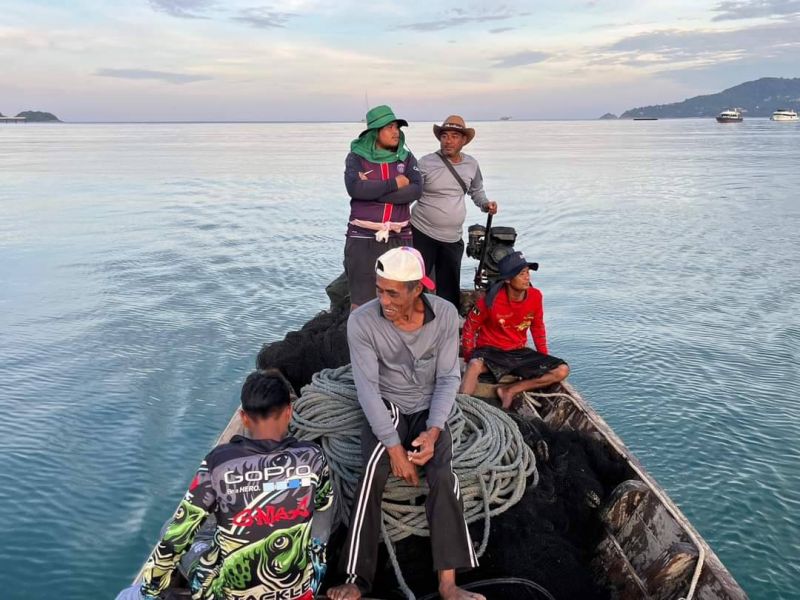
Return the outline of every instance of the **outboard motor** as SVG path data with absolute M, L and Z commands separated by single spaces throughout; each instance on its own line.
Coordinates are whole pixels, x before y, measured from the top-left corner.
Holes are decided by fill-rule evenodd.
M 468 228 L 468 241 L 466 249 L 467 256 L 478 260 L 480 265 L 476 268 L 475 285 L 476 289 L 487 289 L 499 276 L 498 262 L 514 251 L 514 245 L 517 237 L 516 230 L 512 227 L 499 226 L 491 227 L 489 220 L 490 227 L 487 234 L 487 228 L 479 224 L 474 224 Z

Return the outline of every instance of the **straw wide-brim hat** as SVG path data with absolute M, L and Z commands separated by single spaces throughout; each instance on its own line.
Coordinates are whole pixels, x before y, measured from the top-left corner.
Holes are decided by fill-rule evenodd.
M 433 127 L 433 131 L 436 138 L 439 139 L 443 131 L 456 131 L 465 135 L 466 139 L 465 145 L 472 141 L 475 135 L 475 129 L 466 127 L 466 123 L 462 117 L 458 115 L 452 115 L 447 117 L 441 126 L 434 124 Z

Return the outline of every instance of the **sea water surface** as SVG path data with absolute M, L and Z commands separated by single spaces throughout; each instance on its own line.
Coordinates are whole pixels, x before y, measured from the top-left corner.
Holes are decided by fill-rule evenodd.
M 344 156 L 360 124 L 187 124 L 27 125 L 0 126 L 0 524 L 0 595 L 4 598 L 112 598 L 136 573 L 200 461 L 237 405 L 239 388 L 262 343 L 279 339 L 327 305 L 323 287 L 340 272 L 348 206 L 342 180 Z M 499 122 L 475 124 L 478 134 L 467 150 L 480 160 L 489 196 L 501 205 L 494 224 L 516 226 L 519 248 L 542 265 L 534 280 L 544 293 L 550 348 L 572 364 L 571 380 L 657 478 L 753 599 L 797 599 L 800 557 L 800 199 L 800 126 L 759 120 L 724 126 L 709 119 L 645 122 Z M 407 140 L 418 157 L 436 148 L 430 123 L 411 123 Z M 465 258 L 462 282 L 469 283 L 474 264 Z M 471 205 L 467 225 L 485 218 Z

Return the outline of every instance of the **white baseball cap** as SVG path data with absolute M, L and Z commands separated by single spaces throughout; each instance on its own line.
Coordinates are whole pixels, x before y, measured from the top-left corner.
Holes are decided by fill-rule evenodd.
M 390 250 L 379 257 L 376 262 L 375 271 L 378 276 L 389 280 L 402 282 L 415 281 L 420 281 L 424 287 L 430 290 L 435 289 L 435 284 L 425 273 L 425 266 L 423 258 L 419 251 L 409 246 L 401 246 Z

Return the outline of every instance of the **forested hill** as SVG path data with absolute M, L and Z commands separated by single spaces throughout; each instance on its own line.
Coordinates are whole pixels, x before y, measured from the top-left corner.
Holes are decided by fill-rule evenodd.
M 634 108 L 624 112 L 619 118 L 626 119 L 645 117 L 668 118 L 713 117 L 726 108 L 739 108 L 744 110 L 745 117 L 768 117 L 778 108 L 792 108 L 800 113 L 800 78 L 762 78 L 757 80 L 743 83 L 715 94 L 698 96 L 675 103 Z
M 60 119 L 51 113 L 47 112 L 39 111 L 23 111 L 18 114 L 17 117 L 23 117 L 29 122 L 60 122 Z

